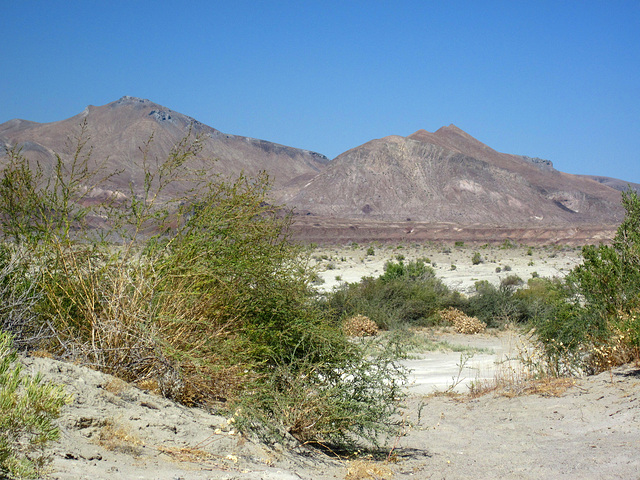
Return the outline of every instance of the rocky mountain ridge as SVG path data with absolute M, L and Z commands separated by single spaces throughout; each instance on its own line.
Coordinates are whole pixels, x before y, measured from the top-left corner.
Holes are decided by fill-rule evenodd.
M 213 174 L 236 175 L 242 172 L 252 177 L 263 171 L 269 172 L 275 189 L 283 188 L 298 177 L 307 178 L 319 172 L 329 160 L 318 153 L 277 144 L 262 140 L 224 133 L 187 116 L 145 99 L 125 96 L 104 106 L 89 106 L 81 113 L 68 119 L 49 123 L 39 123 L 18 119 L 11 120 L 0 125 L 0 143 L 6 146 L 19 145 L 26 157 L 51 166 L 57 153 L 66 161 L 74 155 L 75 138 L 80 132 L 80 125 L 86 121 L 87 128 L 86 135 L 87 146 L 92 148 L 92 155 L 97 161 L 102 162 L 108 171 L 124 171 L 109 181 L 110 187 L 122 191 L 129 191 L 129 184 L 142 185 L 140 164 L 142 160 L 141 150 L 152 137 L 148 153 L 149 159 L 165 160 L 175 144 L 191 130 L 192 134 L 200 137 L 202 150 L 192 167 L 203 168 Z
M 341 238 L 359 229 L 373 239 L 372 229 L 378 228 L 384 235 L 394 237 L 388 225 L 420 224 L 420 228 L 400 227 L 408 232 L 431 228 L 441 232 L 444 224 L 465 231 L 517 231 L 546 229 L 568 231 L 576 227 L 607 232 L 621 220 L 620 191 L 625 181 L 569 174 L 556 170 L 550 160 L 497 152 L 454 125 L 443 127 L 434 132 L 419 130 L 406 137 L 394 135 L 370 141 L 347 151 L 330 161 L 324 155 L 256 139 L 223 133 L 192 118 L 145 99 L 126 96 L 106 105 L 88 107 L 78 115 L 65 120 L 42 124 L 16 118 L 0 125 L 0 144 L 20 146 L 27 157 L 50 166 L 58 153 L 65 161 L 73 155 L 73 138 L 78 135 L 81 123 L 86 122 L 88 142 L 96 159 L 104 159 L 106 170 L 123 172 L 110 180 L 109 188 L 126 192 L 141 185 L 140 150 L 149 139 L 154 138 L 147 153 L 151 159 L 164 159 L 189 129 L 201 138 L 202 152 L 191 166 L 228 177 L 243 173 L 253 176 L 262 171 L 268 172 L 273 183 L 272 200 L 293 209 L 298 216 L 302 237 L 326 225 Z
M 521 156 L 500 153 L 483 144 L 452 124 L 433 133 L 422 130 L 406 137 L 392 136 L 370 141 L 339 156 L 294 195 L 281 199 L 287 204 L 324 216 L 392 221 L 448 222 L 463 225 L 523 226 L 592 224 L 617 222 L 621 217 L 619 192 L 593 180 L 557 171 L 548 163 L 532 161 Z

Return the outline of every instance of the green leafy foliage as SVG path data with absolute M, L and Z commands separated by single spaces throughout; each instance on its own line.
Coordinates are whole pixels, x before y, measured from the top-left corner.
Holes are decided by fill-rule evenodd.
M 24 374 L 22 367 L 17 361 L 17 356 L 12 344 L 12 338 L 8 333 L 0 331 L 0 433 L 0 478 L 38 478 L 48 462 L 46 446 L 59 438 L 59 429 L 56 424 L 62 408 L 69 400 L 62 387 L 43 381 L 41 375 L 32 376 Z
M 622 203 L 626 213 L 611 245 L 585 246 L 582 251 L 583 263 L 575 268 L 567 278 L 568 295 L 565 304 L 559 305 L 555 315 L 543 317 L 537 327 L 539 337 L 548 355 L 555 358 L 562 358 L 567 368 L 590 372 L 597 372 L 639 357 L 640 341 L 640 201 L 635 191 L 629 190 L 622 193 Z

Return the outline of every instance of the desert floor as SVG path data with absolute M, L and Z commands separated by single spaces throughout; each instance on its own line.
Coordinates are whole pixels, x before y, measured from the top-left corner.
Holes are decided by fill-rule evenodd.
M 24 358 L 27 367 L 65 385 L 74 398 L 61 417 L 62 439 L 55 447 L 50 478 L 59 479 L 330 479 L 403 478 L 430 479 L 577 479 L 640 478 L 640 367 L 629 365 L 592 377 L 500 390 L 492 387 L 515 380 L 523 371 L 517 359 L 532 354 L 527 339 L 512 329 L 476 335 L 459 335 L 445 329 L 420 332 L 433 347 L 418 352 L 405 362 L 412 370 L 404 417 L 407 426 L 399 437 L 390 440 L 386 449 L 388 461 L 372 461 L 365 453 L 350 459 L 331 458 L 314 450 L 288 442 L 267 445 L 242 436 L 234 428 L 233 418 L 221 417 L 196 408 L 187 408 L 88 368 L 43 358 Z M 450 286 L 469 293 L 478 279 L 495 282 L 512 273 L 526 280 L 536 271 L 540 276 L 564 275 L 579 262 L 579 251 L 567 247 L 526 248 L 414 246 L 390 247 L 374 245 L 374 255 L 366 255 L 369 246 L 313 250 L 324 290 L 345 281 L 356 281 L 363 276 L 381 274 L 385 262 L 402 254 L 406 260 L 426 257 L 435 264 L 436 273 Z M 471 257 L 478 250 L 485 262 L 472 266 Z M 470 388 L 486 391 L 484 395 L 470 395 Z
M 497 285 L 504 278 L 510 275 L 518 275 L 526 282 L 533 275 L 544 277 L 560 277 L 565 275 L 582 260 L 580 248 L 565 246 L 525 247 L 519 246 L 509 248 L 489 245 L 477 246 L 459 246 L 429 243 L 424 245 L 358 245 L 339 247 L 322 247 L 311 250 L 312 263 L 321 279 L 318 289 L 328 291 L 344 282 L 356 282 L 366 276 L 378 276 L 383 273 L 385 263 L 403 258 L 405 262 L 421 259 L 432 265 L 436 273 L 449 287 L 462 293 L 473 293 L 476 281 L 486 280 Z M 475 253 L 480 254 L 481 262 L 473 266 L 472 259 Z M 371 248 L 374 254 L 368 254 Z

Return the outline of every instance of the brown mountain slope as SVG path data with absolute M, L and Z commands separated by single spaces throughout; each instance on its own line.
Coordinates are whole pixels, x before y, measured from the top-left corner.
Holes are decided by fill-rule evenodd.
M 242 172 L 252 176 L 261 171 L 267 171 L 272 179 L 274 188 L 278 191 L 299 177 L 303 179 L 311 177 L 320 171 L 329 160 L 323 155 L 252 138 L 226 134 L 188 117 L 147 100 L 127 96 L 103 106 L 89 106 L 82 113 L 65 120 L 45 124 L 15 119 L 0 125 L 0 145 L 20 145 L 28 158 L 50 165 L 56 152 L 66 159 L 74 153 L 73 137 L 78 135 L 82 121 L 87 121 L 88 145 L 93 148 L 93 158 L 99 161 L 107 159 L 106 166 L 108 171 L 124 170 L 123 174 L 111 180 L 110 188 L 128 191 L 129 181 L 141 186 L 142 180 L 140 164 L 142 157 L 140 149 L 153 133 L 153 140 L 149 153 L 149 158 L 165 159 L 175 143 L 185 136 L 190 126 L 194 134 L 203 136 L 201 160 L 195 166 L 226 175 L 236 175 Z
M 371 141 L 339 156 L 294 195 L 287 195 L 281 199 L 302 211 L 342 218 L 394 221 L 447 222 L 463 225 L 474 224 L 524 226 L 596 224 L 611 224 L 620 221 L 622 213 L 619 192 L 592 180 L 556 171 L 547 163 L 535 163 L 524 157 L 500 153 L 483 144 L 456 127 L 451 125 L 432 133 L 419 131 L 408 137 L 391 136 Z

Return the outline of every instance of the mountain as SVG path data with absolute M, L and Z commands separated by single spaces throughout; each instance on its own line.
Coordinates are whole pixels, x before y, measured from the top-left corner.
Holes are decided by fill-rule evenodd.
M 625 191 L 630 188 L 634 190 L 640 194 L 640 184 L 636 183 L 627 182 L 619 179 L 608 177 L 603 176 L 583 175 L 579 175 L 577 176 L 588 178 L 619 191 Z
M 406 137 L 391 136 L 373 140 L 340 155 L 298 191 L 284 195 L 281 200 L 303 212 L 324 216 L 375 221 L 404 221 L 496 226 L 560 226 L 617 223 L 622 217 L 619 192 L 592 179 L 556 171 L 550 161 L 497 152 L 451 124 L 432 133 L 420 130 Z
M 125 96 L 104 106 L 89 106 L 80 114 L 65 120 L 49 123 L 39 123 L 17 119 L 12 120 L 0 125 L 0 145 L 10 146 L 18 145 L 29 159 L 40 161 L 45 170 L 53 164 L 56 153 L 66 160 L 72 157 L 75 149 L 75 139 L 81 131 L 80 125 L 86 121 L 86 133 L 87 147 L 92 147 L 92 158 L 99 162 L 104 162 L 105 171 L 123 171 L 109 181 L 109 188 L 127 192 L 131 181 L 136 189 L 143 183 L 141 164 L 143 156 L 141 150 L 153 134 L 153 140 L 148 151 L 148 158 L 153 161 L 166 159 L 173 146 L 191 129 L 192 133 L 202 137 L 200 160 L 194 163 L 193 167 L 204 168 L 213 174 L 236 175 L 242 172 L 253 177 L 261 171 L 269 172 L 275 192 L 283 193 L 289 184 L 308 180 L 320 171 L 328 161 L 325 155 L 251 138 L 223 133 L 192 118 L 147 100 L 129 96 Z
M 78 115 L 58 122 L 44 123 L 15 119 L 0 125 L 0 145 L 21 147 L 27 157 L 51 169 L 57 153 L 66 161 L 74 155 L 74 140 L 86 124 L 85 138 L 94 158 L 109 172 L 120 171 L 103 188 L 128 192 L 131 184 L 136 191 L 143 186 L 142 149 L 153 135 L 147 157 L 152 161 L 165 159 L 174 145 L 190 130 L 201 138 L 202 154 L 188 165 L 215 174 L 235 176 L 243 172 L 250 176 L 266 170 L 272 179 L 272 201 L 292 207 L 297 216 L 293 231 L 299 238 L 310 241 L 407 240 L 467 240 L 474 238 L 481 242 L 512 238 L 532 243 L 574 242 L 585 243 L 609 239 L 623 217 L 619 193 L 627 184 L 619 180 L 569 174 L 556 170 L 550 160 L 497 152 L 452 124 L 430 133 L 422 129 L 406 137 L 390 136 L 373 140 L 343 153 L 331 161 L 321 154 L 251 138 L 223 133 L 196 120 L 145 99 L 126 96 L 106 105 L 88 107 Z

